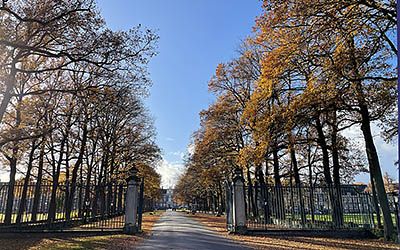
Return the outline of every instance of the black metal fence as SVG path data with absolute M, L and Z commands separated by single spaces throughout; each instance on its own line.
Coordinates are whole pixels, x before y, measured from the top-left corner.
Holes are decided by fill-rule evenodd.
M 29 183 L 28 185 L 18 184 L 14 186 L 13 193 L 12 206 L 8 198 L 10 185 L 7 182 L 0 185 L 0 230 L 8 230 L 12 229 L 23 230 L 114 230 L 123 230 L 125 218 L 125 206 L 126 184 L 110 183 L 103 185 L 84 185 L 78 184 L 73 187 L 65 183 L 60 184 L 48 183 L 43 183 L 39 185 L 36 183 Z M 7 210 L 7 204 L 11 209 Z
M 371 195 L 364 191 L 364 187 L 347 185 L 338 188 L 334 187 L 276 187 L 256 185 L 252 187 L 245 187 L 245 194 L 247 223 L 247 227 L 251 230 L 280 229 L 278 228 L 325 229 L 366 228 L 374 228 L 377 224 L 378 215 L 379 211 L 375 211 L 373 201 Z M 393 222 L 397 223 L 395 207 L 393 205 Z

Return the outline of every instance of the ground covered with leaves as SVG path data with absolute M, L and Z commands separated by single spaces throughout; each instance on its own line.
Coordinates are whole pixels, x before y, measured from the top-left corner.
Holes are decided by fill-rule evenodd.
M 336 249 L 351 250 L 355 249 L 359 250 L 374 249 L 378 250 L 389 249 L 400 249 L 400 245 L 385 242 L 380 239 L 354 239 L 333 237 L 335 235 L 327 235 L 323 236 L 320 234 L 303 234 L 300 236 L 291 235 L 285 232 L 279 233 L 260 235 L 246 235 L 248 236 L 228 234 L 226 230 L 226 224 L 225 217 L 218 217 L 207 214 L 197 214 L 191 216 L 224 236 L 247 245 L 255 249 L 268 249 L 275 250 L 298 249 L 298 250 L 307 249 L 317 250 L 322 249 Z
M 38 250 L 47 249 L 51 250 L 72 249 L 114 250 L 115 249 L 121 250 L 126 249 L 133 249 L 137 244 L 150 235 L 154 223 L 158 220 L 162 213 L 163 212 L 156 212 L 152 213 L 145 213 L 143 217 L 142 229 L 143 233 L 133 236 L 120 233 L 70 233 L 30 233 L 10 234 L 0 233 L 0 250 Z

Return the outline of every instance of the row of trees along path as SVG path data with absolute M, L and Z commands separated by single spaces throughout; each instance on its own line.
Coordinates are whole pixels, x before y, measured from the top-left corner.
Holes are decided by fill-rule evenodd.
M 112 31 L 106 25 L 93 0 L 66 0 L 58 1 L 36 0 L 31 1 L 15 0 L 1 3 L 0 12 L 0 144 L 1 160 L 10 172 L 4 223 L 19 223 L 24 212 L 29 182 L 35 182 L 32 220 L 35 221 L 38 210 L 41 184 L 48 183 L 52 184 L 48 221 L 54 221 L 56 214 L 56 195 L 61 181 L 65 183 L 66 220 L 71 216 L 71 207 L 77 184 L 86 185 L 86 190 L 83 194 L 87 199 L 90 185 L 102 185 L 123 180 L 128 168 L 133 165 L 137 166 L 142 175 L 149 176 L 146 180 L 147 196 L 155 195 L 160 183 L 160 177 L 152 168 L 154 161 L 158 159 L 160 150 L 154 142 L 154 131 L 152 122 L 143 104 L 143 98 L 150 83 L 147 72 L 147 62 L 156 54 L 155 48 L 158 37 L 151 31 L 138 26 L 125 31 Z M 17 183 L 24 185 L 15 222 L 13 218 L 14 187 Z
M 396 60 L 397 50 L 394 42 L 396 23 L 396 1 L 311 1 L 307 0 L 293 1 L 270 1 L 263 1 L 263 13 L 256 19 L 252 35 L 245 40 L 239 50 L 239 56 L 231 61 L 219 65 L 209 83 L 209 88 L 218 98 L 208 109 L 201 112 L 201 127 L 193 136 L 194 153 L 188 157 L 186 172 L 176 187 L 182 200 L 191 201 L 195 197 L 205 197 L 210 195 L 218 200 L 222 199 L 222 182 L 228 178 L 236 167 L 243 168 L 250 195 L 255 181 L 261 184 L 268 182 L 278 187 L 292 182 L 294 186 L 307 185 L 324 185 L 339 188 L 341 183 L 349 183 L 357 173 L 369 171 L 374 204 L 382 212 L 384 229 L 386 238 L 393 237 L 394 230 L 373 133 L 379 130 L 386 141 L 391 141 L 397 134 L 396 89 Z M 355 145 L 345 132 L 350 130 L 360 132 L 361 145 Z M 337 204 L 337 197 L 333 196 L 332 204 Z

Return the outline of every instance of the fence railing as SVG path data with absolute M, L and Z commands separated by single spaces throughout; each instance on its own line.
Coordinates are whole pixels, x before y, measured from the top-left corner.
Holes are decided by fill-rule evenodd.
M 285 187 L 265 186 L 256 185 L 252 187 L 245 187 L 245 192 L 247 227 L 251 229 L 283 228 L 322 229 L 366 228 L 372 228 L 376 226 L 379 211 L 375 211 L 371 195 L 358 186 L 345 185 L 340 187 Z M 394 205 L 393 208 L 393 220 L 396 224 Z
M 103 185 L 93 185 L 77 184 L 73 186 L 66 183 L 57 184 L 51 183 L 29 183 L 28 185 L 16 184 L 12 191 L 8 183 L 2 183 L 0 186 L 0 229 L 5 227 L 24 228 L 44 228 L 49 229 L 78 228 L 91 229 L 122 229 L 124 225 L 124 217 L 126 185 L 115 183 L 110 183 Z M 13 193 L 13 199 L 9 199 L 10 191 Z

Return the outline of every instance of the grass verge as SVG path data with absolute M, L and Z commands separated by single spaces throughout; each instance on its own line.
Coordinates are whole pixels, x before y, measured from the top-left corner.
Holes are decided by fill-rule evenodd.
M 216 217 L 212 215 L 204 214 L 195 214 L 190 217 L 199 221 L 213 230 L 233 240 L 238 241 L 252 248 L 257 249 L 285 250 L 292 249 L 302 250 L 309 249 L 316 250 L 325 249 L 329 250 L 334 249 L 348 250 L 352 249 L 365 250 L 374 249 L 378 250 L 391 249 L 400 249 L 399 245 L 392 243 L 385 242 L 379 239 L 355 239 L 337 238 L 333 235 L 328 236 L 314 235 L 310 232 L 310 234 L 306 236 L 297 236 L 291 235 L 286 232 L 270 235 L 238 235 L 228 234 L 226 230 L 226 224 L 225 217 Z
M 120 233 L 79 233 L 28 233 L 8 234 L 2 233 L 0 236 L 0 249 L 3 250 L 42 250 L 47 249 L 51 250 L 72 249 L 91 249 L 95 250 L 134 249 L 138 244 L 142 240 L 150 235 L 154 223 L 158 220 L 162 213 L 162 211 L 143 214 L 143 220 L 142 227 L 143 233 L 136 235 L 127 235 Z

